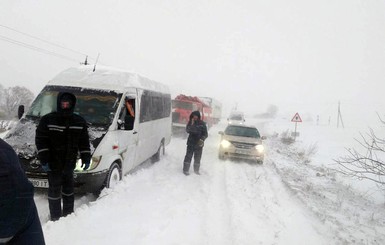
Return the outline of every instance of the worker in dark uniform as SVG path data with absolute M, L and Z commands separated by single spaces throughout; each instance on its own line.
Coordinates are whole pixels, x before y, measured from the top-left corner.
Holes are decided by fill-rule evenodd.
M 48 114 L 42 117 L 36 131 L 36 145 L 40 162 L 43 169 L 48 175 L 49 188 L 48 191 L 48 197 L 50 213 L 50 217 L 52 221 L 58 220 L 62 216 L 70 215 L 74 210 L 74 183 L 73 172 L 76 166 L 77 157 L 79 152 L 82 162 L 82 166 L 85 171 L 89 168 L 91 156 L 88 131 L 86 121 L 80 116 L 73 113 L 76 103 L 76 97 L 71 93 L 66 92 L 58 94 L 57 101 L 57 111 Z M 60 206 L 63 199 L 63 208 Z
M 185 175 L 189 175 L 189 170 L 192 158 L 194 155 L 194 172 L 199 175 L 200 173 L 199 171 L 201 158 L 205 139 L 208 137 L 207 127 L 205 122 L 201 120 L 201 116 L 199 111 L 193 111 L 190 116 L 188 124 L 186 126 L 186 132 L 189 134 L 187 142 L 187 147 L 186 154 L 184 159 L 183 168 L 183 172 Z

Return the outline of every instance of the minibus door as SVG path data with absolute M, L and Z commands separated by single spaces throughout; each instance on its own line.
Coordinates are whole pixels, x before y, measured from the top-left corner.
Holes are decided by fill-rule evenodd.
M 124 95 L 124 104 L 122 107 L 119 115 L 118 126 L 119 134 L 118 132 L 119 151 L 123 159 L 123 167 L 122 165 L 123 174 L 127 173 L 133 168 L 137 165 L 137 155 L 136 157 L 138 142 L 138 130 L 137 132 L 138 124 L 138 119 L 136 115 L 137 104 L 138 104 L 137 98 L 136 89 L 133 89 Z

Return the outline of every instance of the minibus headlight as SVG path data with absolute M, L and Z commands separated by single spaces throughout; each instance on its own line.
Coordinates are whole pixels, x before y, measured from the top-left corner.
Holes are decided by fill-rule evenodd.
M 227 140 L 222 140 L 221 143 L 220 143 L 223 148 L 227 148 L 231 146 L 231 143 Z
M 258 145 L 255 146 L 255 147 L 258 153 L 263 153 L 264 151 L 264 146 L 260 144 Z
M 91 159 L 90 166 L 86 171 L 89 170 L 95 169 L 98 165 L 100 162 L 102 157 L 100 156 L 93 156 Z M 82 164 L 82 160 L 80 159 L 78 159 L 76 163 L 75 171 L 80 172 L 85 171 L 81 166 Z

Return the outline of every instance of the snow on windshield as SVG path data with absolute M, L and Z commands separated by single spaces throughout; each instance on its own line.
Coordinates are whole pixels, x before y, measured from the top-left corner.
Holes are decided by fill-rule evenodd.
M 74 87 L 46 86 L 33 103 L 26 117 L 41 117 L 51 112 L 56 111 L 57 105 L 57 94 L 60 92 L 71 92 L 77 97 L 77 101 L 74 113 L 81 115 L 90 125 L 101 126 L 108 126 L 112 120 L 117 107 L 120 96 L 114 92 L 98 90 L 84 89 Z
M 247 137 L 260 138 L 260 135 L 257 129 L 255 128 L 246 127 L 232 126 L 228 126 L 225 131 L 226 134 L 229 135 Z

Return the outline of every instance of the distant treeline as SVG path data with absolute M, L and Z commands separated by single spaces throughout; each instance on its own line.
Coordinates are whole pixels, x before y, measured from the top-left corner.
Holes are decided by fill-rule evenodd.
M 4 119 L 8 120 L 17 118 L 18 109 L 19 105 L 24 105 L 27 110 L 31 103 L 35 96 L 32 91 L 31 91 L 25 87 L 19 86 L 10 87 L 6 88 L 0 84 L 0 119 Z

